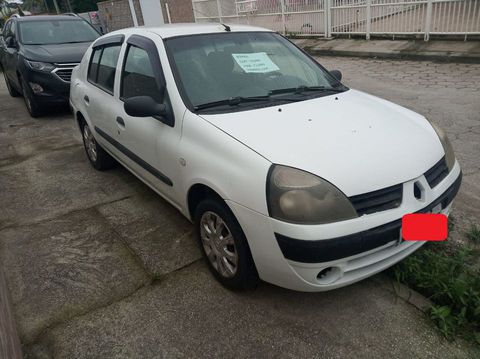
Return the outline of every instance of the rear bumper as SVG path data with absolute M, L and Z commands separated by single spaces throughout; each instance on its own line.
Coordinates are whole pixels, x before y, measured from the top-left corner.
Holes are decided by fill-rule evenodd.
M 404 214 L 430 212 L 441 208 L 441 213 L 448 215 L 451 208 L 451 203 L 458 191 L 461 183 L 461 171 L 458 161 L 452 170 L 440 183 L 428 192 L 422 200 L 415 199 L 413 192 L 413 184 L 419 181 L 426 187 L 428 183 L 423 175 L 404 184 L 404 197 L 400 207 L 393 209 L 365 215 L 355 219 L 323 225 L 298 225 L 281 222 L 244 207 L 234 202 L 227 202 L 239 221 L 248 239 L 251 251 L 260 276 L 265 281 L 290 289 L 302 291 L 326 291 L 356 282 L 386 269 L 412 253 L 426 242 L 417 241 L 401 241 L 401 219 Z

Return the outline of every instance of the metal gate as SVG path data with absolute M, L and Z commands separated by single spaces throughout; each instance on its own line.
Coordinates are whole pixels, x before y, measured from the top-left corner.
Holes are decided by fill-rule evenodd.
M 326 33 L 325 10 L 324 6 L 325 0 L 242 0 L 238 1 L 232 0 L 193 0 L 193 9 L 196 22 L 208 22 L 217 21 L 229 23 L 247 24 L 264 27 L 289 35 L 323 35 Z
M 194 14 L 196 22 L 221 22 L 256 25 L 268 28 L 289 35 L 316 35 L 328 37 L 333 35 L 348 34 L 364 35 L 368 39 L 373 35 L 424 35 L 425 40 L 429 39 L 430 35 L 463 35 L 466 39 L 468 35 L 480 35 L 480 0 L 192 0 Z

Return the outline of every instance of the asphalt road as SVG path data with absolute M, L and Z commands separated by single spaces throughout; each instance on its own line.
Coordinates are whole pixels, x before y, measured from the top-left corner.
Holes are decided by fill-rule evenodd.
M 258 357 L 400 358 L 407 357 L 436 358 L 465 358 L 478 356 L 479 352 L 460 341 L 446 342 L 421 312 L 397 296 L 390 281 L 382 274 L 349 287 L 326 293 L 297 293 L 262 283 L 257 290 L 245 293 L 233 293 L 221 287 L 208 272 L 193 237 L 191 224 L 174 209 L 123 168 L 117 168 L 107 172 L 97 172 L 88 164 L 72 116 L 66 111 L 31 120 L 21 100 L 9 98 L 4 83 L 0 80 L 0 258 L 10 290 L 18 329 L 26 356 L 36 358 L 54 358 Z M 454 208 L 457 226 L 452 240 L 462 241 L 461 230 L 480 219 L 480 65 L 336 58 L 320 59 L 327 68 L 342 70 L 347 85 L 391 100 L 424 114 L 447 129 L 463 168 L 464 182 Z

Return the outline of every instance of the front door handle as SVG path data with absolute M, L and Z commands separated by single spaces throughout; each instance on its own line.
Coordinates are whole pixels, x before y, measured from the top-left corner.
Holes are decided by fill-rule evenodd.
M 86 94 L 84 97 L 85 104 L 86 103 L 88 106 L 89 102 L 89 98 Z
M 123 127 L 125 127 L 125 123 L 123 118 L 118 116 L 116 119 L 116 122 Z

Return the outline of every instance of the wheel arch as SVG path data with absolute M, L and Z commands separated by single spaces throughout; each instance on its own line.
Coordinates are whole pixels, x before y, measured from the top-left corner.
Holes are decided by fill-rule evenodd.
M 216 189 L 212 188 L 213 186 L 200 182 L 196 182 L 190 186 L 187 192 L 186 205 L 187 203 L 187 212 L 191 220 L 193 221 L 195 213 L 196 208 L 201 201 L 207 198 L 214 198 L 225 202 L 225 198 Z
M 82 131 L 83 129 L 83 122 L 86 122 L 85 116 L 79 111 L 77 110 L 74 115 L 75 117 L 76 122 L 79 130 Z

